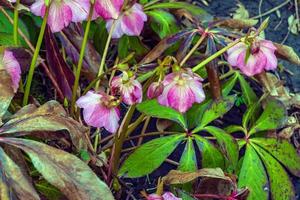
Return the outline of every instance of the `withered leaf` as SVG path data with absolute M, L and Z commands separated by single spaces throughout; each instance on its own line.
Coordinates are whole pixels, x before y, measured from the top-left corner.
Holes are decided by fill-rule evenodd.
M 285 45 L 284 45 L 277 43 L 273 43 L 276 47 L 277 48 L 276 53 L 277 56 L 288 61 L 297 65 L 300 65 L 300 59 L 299 57 L 292 47 Z
M 6 112 L 14 95 L 13 89 L 11 86 L 11 79 L 9 75 L 4 69 L 0 69 L 0 92 L 0 125 L 2 124 L 2 120 L 1 119 Z

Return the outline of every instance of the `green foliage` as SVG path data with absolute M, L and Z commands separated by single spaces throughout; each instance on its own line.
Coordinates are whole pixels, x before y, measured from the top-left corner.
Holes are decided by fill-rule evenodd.
M 195 149 L 193 144 L 193 140 L 189 137 L 187 141 L 186 145 L 180 160 L 179 167 L 178 169 L 181 171 L 188 171 L 186 172 L 192 171 L 196 171 L 197 169 L 197 165 L 196 154 Z

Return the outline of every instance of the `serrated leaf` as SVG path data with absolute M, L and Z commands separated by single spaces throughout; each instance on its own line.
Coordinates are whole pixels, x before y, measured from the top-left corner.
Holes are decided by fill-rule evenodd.
M 255 150 L 251 145 L 247 145 L 245 154 L 242 162 L 242 166 L 238 177 L 238 186 L 239 188 L 244 187 L 248 187 L 250 191 L 250 193 L 247 199 L 250 200 L 256 200 L 258 196 L 261 200 L 267 200 L 269 195 L 268 196 L 269 191 L 267 190 L 268 186 L 268 178 L 261 160 L 259 156 Z
M 22 171 L 12 159 L 8 157 L 8 156 L 0 146 L 0 163 L 1 167 L 0 172 L 0 190 L 1 192 L 0 197 L 5 200 L 8 199 L 13 199 L 12 196 L 14 196 L 22 200 L 28 199 L 29 200 L 38 200 L 40 199 L 32 184 L 28 181 L 26 177 L 22 172 Z M 4 191 L 7 190 L 7 192 Z
M 282 139 L 268 138 L 252 138 L 251 141 L 263 148 L 272 155 L 279 161 L 294 175 L 300 177 L 300 158 L 292 144 L 291 144 L 286 140 Z
M 149 174 L 159 167 L 170 154 L 174 151 L 177 146 L 183 139 L 185 135 L 181 134 L 179 135 L 175 135 L 154 139 L 142 145 L 127 158 L 119 171 L 119 175 L 131 178 L 140 177 Z
M 233 96 L 228 96 L 216 102 L 212 102 L 204 112 L 204 113 L 201 120 L 200 121 L 199 125 L 193 130 L 194 133 L 197 132 L 211 122 L 216 119 L 224 115 L 225 114 L 233 107 L 236 97 L 235 95 L 231 95 Z
M 223 169 L 224 167 L 224 158 L 221 152 L 212 144 L 209 141 L 202 137 L 197 135 L 195 135 L 195 140 L 198 147 L 201 153 L 201 162 L 202 168 L 214 168 L 219 167 Z
M 271 194 L 273 200 L 286 200 L 295 199 L 295 193 L 293 188 L 293 184 L 291 182 L 287 173 L 277 160 L 273 157 L 267 152 L 263 149 L 256 145 L 252 143 L 255 149 L 261 157 L 267 171 L 269 179 L 270 184 Z
M 184 128 L 187 128 L 185 119 L 183 115 L 177 111 L 171 108 L 160 105 L 157 101 L 158 100 L 152 99 L 154 100 L 147 100 L 137 105 L 137 109 L 141 112 L 146 114 L 147 115 L 154 117 L 165 119 L 168 119 L 174 121 L 178 123 Z
M 197 162 L 196 155 L 194 147 L 193 140 L 189 137 L 186 144 L 185 148 L 181 157 L 178 170 L 185 172 L 189 172 L 196 171 L 197 169 Z
M 284 105 L 279 101 L 271 99 L 267 101 L 267 104 L 263 112 L 249 132 L 250 135 L 259 132 L 269 130 L 273 130 L 279 128 L 281 128 L 285 123 L 287 115 L 287 112 Z
M 208 126 L 202 129 L 208 132 L 215 137 L 220 147 L 220 149 L 223 154 L 225 158 L 225 162 L 226 166 L 225 167 L 227 172 L 232 173 L 236 171 L 237 163 L 238 165 L 239 150 L 237 142 L 236 142 L 232 136 L 228 134 L 223 130 L 219 128 L 211 126 Z
M 66 152 L 38 142 L 26 139 L 12 138 L 5 137 L 1 141 L 19 148 L 23 150 L 30 158 L 34 166 L 43 176 L 49 183 L 57 187 L 68 199 L 77 200 L 84 200 L 88 199 L 93 200 L 115 200 L 111 192 L 107 185 L 98 178 L 94 173 L 85 163 L 75 156 Z

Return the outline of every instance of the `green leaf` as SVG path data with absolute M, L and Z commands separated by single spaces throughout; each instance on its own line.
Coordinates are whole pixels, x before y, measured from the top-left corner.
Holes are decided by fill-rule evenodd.
M 236 83 L 238 79 L 238 72 L 235 72 L 234 75 L 231 76 L 222 86 L 222 95 L 224 96 L 228 96 L 230 92 L 231 92 Z
M 6 112 L 14 95 L 14 92 L 12 87 L 11 86 L 11 79 L 8 73 L 4 69 L 0 69 L 0 92 L 0 125 L 2 125 L 2 120 L 1 120 L 3 116 Z
M 0 190 L 1 192 L 0 197 L 4 200 L 13 199 L 12 196 L 16 196 L 18 199 L 39 200 L 39 196 L 35 190 L 33 186 L 27 178 L 22 172 L 22 171 L 12 159 L 8 157 L 8 156 L 0 146 L 0 163 L 1 167 L 0 172 Z
M 250 135 L 258 132 L 280 128 L 284 125 L 287 117 L 287 112 L 284 105 L 279 101 L 271 99 L 267 101 L 267 104 L 262 114 L 251 129 L 249 133 Z
M 261 109 L 260 110 L 261 106 L 261 102 L 259 101 L 255 103 L 251 105 L 250 105 L 244 114 L 242 120 L 242 124 L 244 128 L 244 129 L 248 130 L 249 127 L 251 127 L 257 118 L 257 115 L 259 115 L 259 112 Z
M 195 140 L 198 147 L 201 152 L 201 156 L 202 160 L 201 165 L 202 163 L 202 168 L 214 168 L 219 167 L 223 169 L 224 169 L 224 158 L 221 152 L 212 144 L 209 141 L 202 137 L 198 135 L 195 135 Z
M 237 143 L 232 136 L 228 134 L 223 130 L 219 128 L 211 126 L 208 126 L 202 129 L 208 132 L 215 137 L 220 147 L 221 152 L 222 152 L 225 157 L 225 163 L 227 171 L 227 172 L 232 173 L 236 171 L 236 169 L 238 162 L 239 152 L 239 148 Z
M 197 162 L 196 155 L 193 143 L 193 140 L 189 137 L 187 142 L 183 153 L 181 157 L 179 166 L 178 170 L 185 172 L 192 172 L 197 170 Z
M 173 15 L 163 10 L 154 10 L 146 12 L 147 15 L 151 16 L 153 20 L 151 24 L 151 26 L 154 32 L 155 32 L 161 37 L 159 38 L 163 38 L 174 33 L 178 31 L 178 28 L 176 24 L 176 21 Z
M 199 122 L 202 118 L 205 110 L 207 110 L 210 105 L 212 104 L 213 100 L 211 99 L 206 99 L 205 101 L 199 104 L 198 103 L 194 103 L 192 107 L 187 111 L 186 116 L 187 121 L 188 125 L 188 128 L 191 129 L 195 128 L 199 123 Z
M 257 102 L 258 100 L 258 99 L 254 91 L 253 90 L 242 75 L 240 74 L 239 73 L 238 77 L 242 91 L 242 94 L 244 98 L 245 102 L 248 107 L 252 104 Z
M 123 59 L 128 55 L 129 41 L 129 37 L 125 35 L 121 37 L 118 42 L 118 56 L 122 59 Z
M 69 199 L 80 200 L 84 200 L 88 199 L 93 200 L 115 200 L 111 192 L 107 185 L 99 179 L 89 167 L 82 161 L 75 156 L 59 149 L 54 148 L 45 144 L 34 141 L 25 139 L 13 138 L 6 138 L 1 141 L 11 145 L 12 145 L 21 149 L 29 156 L 34 166 L 43 176 L 48 182 L 56 187 Z
M 212 102 L 209 107 L 205 110 L 201 120 L 200 121 L 199 125 L 193 131 L 193 133 L 197 132 L 211 122 L 227 113 L 233 106 L 236 98 L 235 94 L 230 96 L 224 97 L 223 99 L 217 102 Z
M 294 175 L 300 177 L 300 158 L 292 144 L 291 144 L 286 140 L 282 139 L 268 138 L 254 138 L 250 140 L 267 151 L 272 155 L 279 161 Z
M 13 117 L 13 118 L 3 125 L 0 130 L 0 135 L 7 134 L 20 136 L 29 134 L 30 132 L 39 131 L 56 131 L 67 130 L 70 134 L 73 143 L 77 148 L 78 150 L 87 148 L 87 142 L 85 135 L 89 130 L 88 128 L 83 126 L 78 122 L 71 118 L 67 116 L 67 114 L 63 107 L 56 101 L 49 101 L 43 105 L 38 108 L 32 105 L 25 106 L 17 113 Z
M 259 156 L 255 150 L 251 145 L 247 145 L 245 154 L 243 160 L 241 169 L 238 178 L 238 186 L 239 188 L 244 187 L 248 187 L 250 191 L 250 193 L 247 199 L 248 200 L 255 200 L 258 198 L 261 200 L 267 200 L 269 195 L 268 196 L 269 193 L 267 189 L 268 183 L 268 178 L 261 160 Z
M 124 176 L 130 178 L 140 177 L 149 174 L 159 167 L 170 154 L 174 151 L 178 144 L 182 141 L 185 136 L 184 134 L 176 135 L 171 136 L 163 137 L 151 140 L 151 141 L 146 143 L 141 146 L 128 157 L 122 166 L 119 172 L 119 176 Z
M 160 118 L 167 119 L 174 121 L 178 123 L 184 128 L 186 129 L 187 125 L 183 115 L 175 110 L 171 108 L 163 106 L 159 104 L 158 104 L 157 100 L 153 99 L 154 100 L 147 100 L 137 105 L 137 109 L 141 112 L 146 114 L 147 115 L 154 117 Z
M 13 36 L 11 34 L 7 33 L 0 32 L 0 45 L 5 46 L 14 46 L 15 44 L 13 38 Z
M 291 182 L 287 173 L 277 160 L 268 153 L 265 150 L 254 144 L 252 145 L 261 157 L 267 171 L 269 179 L 271 191 L 271 195 L 273 200 L 286 200 L 295 199 L 295 195 L 293 187 L 293 185 Z

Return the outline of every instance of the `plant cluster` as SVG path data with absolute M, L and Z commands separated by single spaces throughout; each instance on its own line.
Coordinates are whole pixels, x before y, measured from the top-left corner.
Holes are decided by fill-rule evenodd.
M 299 96 L 288 92 L 277 75 L 283 68 L 278 59 L 284 59 L 300 66 L 300 59 L 291 47 L 275 43 L 264 38 L 264 31 L 268 25 L 268 18 L 258 26 L 256 21 L 236 18 L 216 19 L 201 8 L 182 1 L 152 0 L 0 0 L 0 179 L 0 199 L 96 199 L 102 200 L 125 199 L 170 200 L 214 199 L 237 200 L 247 199 L 251 200 L 262 199 L 286 200 L 295 199 L 295 192 L 290 177 L 300 177 L 300 158 L 290 139 L 299 126 L 295 113 L 300 106 Z M 155 192 L 146 187 L 137 190 L 136 181 L 148 176 L 156 183 Z M 171 167 L 162 163 L 170 163 Z

